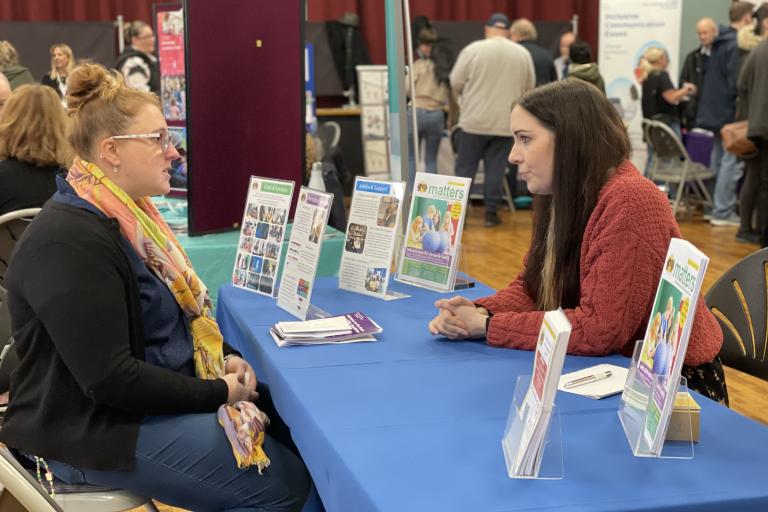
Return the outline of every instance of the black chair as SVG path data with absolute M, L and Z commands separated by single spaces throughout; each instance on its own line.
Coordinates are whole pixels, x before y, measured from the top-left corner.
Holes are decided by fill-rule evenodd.
M 16 244 L 22 233 L 31 222 L 36 214 L 40 211 L 40 208 L 29 208 L 10 212 L 0 216 L 0 287 L 5 288 L 4 279 L 11 255 Z
M 685 205 L 685 213 L 690 214 L 696 206 L 703 206 L 712 207 L 713 205 L 709 192 L 702 180 L 715 178 L 715 173 L 706 167 L 693 161 L 679 138 L 669 126 L 662 122 L 649 119 L 643 119 L 643 128 L 646 142 L 652 147 L 653 159 L 648 172 L 648 178 L 656 182 L 661 182 L 668 186 L 676 184 L 676 191 L 674 199 L 670 199 L 675 217 L 681 209 L 681 205 Z
M 768 285 L 766 281 L 768 274 L 768 249 L 762 249 L 744 258 L 725 273 L 712 287 L 706 295 L 705 301 L 721 325 L 724 335 L 724 341 L 720 356 L 724 364 L 749 374 L 768 380 L 768 364 L 766 358 L 768 347 Z

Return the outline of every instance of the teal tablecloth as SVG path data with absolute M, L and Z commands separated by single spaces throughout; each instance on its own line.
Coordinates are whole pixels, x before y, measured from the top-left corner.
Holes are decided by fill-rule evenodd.
M 229 231 L 220 233 L 198 236 L 192 236 L 176 233 L 177 238 L 189 257 L 196 272 L 208 288 L 213 305 L 217 303 L 219 286 L 230 282 L 235 261 L 240 231 Z M 318 277 L 337 276 L 345 238 L 343 233 L 329 226 L 326 226 L 317 273 Z M 159 210 L 171 227 L 186 225 L 187 213 L 187 201 L 180 199 L 161 198 L 152 198 Z M 290 237 L 292 224 L 288 223 L 286 230 L 280 262 L 278 267 L 277 282 L 279 282 L 286 253 L 287 242 Z

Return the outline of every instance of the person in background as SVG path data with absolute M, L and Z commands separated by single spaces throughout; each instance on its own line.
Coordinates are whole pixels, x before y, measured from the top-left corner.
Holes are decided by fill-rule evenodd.
M 76 156 L 68 174 L 57 178 L 57 194 L 42 208 L 17 244 L 5 278 L 19 367 L 12 373 L 10 399 L 0 438 L 22 458 L 67 482 L 121 488 L 187 510 L 300 511 L 312 484 L 302 460 L 286 445 L 291 439 L 250 365 L 224 340 L 213 316 L 206 286 L 197 276 L 181 246 L 149 198 L 169 192 L 170 164 L 176 157 L 157 95 L 127 88 L 121 74 L 93 64 L 76 67 L 69 78 L 67 102 L 72 122 L 69 138 Z M 283 442 L 275 440 L 282 430 Z
M 449 77 L 450 69 L 444 70 L 438 69 L 432 57 L 433 44 L 438 40 L 437 32 L 432 28 L 423 28 L 418 36 L 419 45 L 417 51 L 419 58 L 413 63 L 413 75 L 414 91 L 411 95 L 411 82 L 410 77 L 406 77 L 406 94 L 411 96 L 411 107 L 408 112 L 409 154 L 410 170 L 409 181 L 412 185 L 416 168 L 412 141 L 413 133 L 412 110 L 416 110 L 417 130 L 419 145 L 423 139 L 425 143 L 424 157 L 426 172 L 431 173 L 437 173 L 437 155 L 445 124 L 445 110 L 449 104 L 450 86 Z
M 36 82 L 29 69 L 20 64 L 18 54 L 14 46 L 8 40 L 0 40 L 0 71 L 5 75 L 9 82 L 12 90 L 24 84 L 32 84 Z
M 562 307 L 573 327 L 568 346 L 570 354 L 600 356 L 618 352 L 631 356 L 636 340 L 643 338 L 670 240 L 681 235 L 665 195 L 650 181 L 642 176 L 629 160 L 631 146 L 624 123 L 607 98 L 594 87 L 579 80 L 564 80 L 534 89 L 519 98 L 510 116 L 515 142 L 508 159 L 519 167 L 520 175 L 535 196 L 533 237 L 521 271 L 508 286 L 487 297 L 472 301 L 462 296 L 437 300 L 438 315 L 429 323 L 430 333 L 454 339 L 486 338 L 488 345 L 534 351 L 545 312 Z M 722 366 L 717 356 L 724 339 L 719 323 L 699 297 L 683 369 L 689 387 L 717 401 L 727 403 L 727 390 Z
M 762 40 L 747 56 L 741 70 L 738 82 L 738 118 L 748 121 L 748 136 L 757 146 L 758 154 L 746 161 L 746 178 L 741 190 L 740 203 L 740 217 L 741 223 L 736 235 L 737 242 L 758 243 L 763 247 L 768 246 L 768 93 L 768 18 L 768 3 L 763 3 L 755 12 L 756 21 L 755 32 Z M 755 222 L 753 226 L 753 215 L 756 211 Z
M 459 138 L 455 172 L 456 176 L 474 178 L 481 158 L 484 162 L 485 181 L 484 185 L 485 217 L 485 227 L 493 227 L 502 223 L 496 211 L 501 198 L 503 178 L 507 164 L 506 159 L 512 140 L 507 117 L 511 105 L 522 94 L 535 86 L 535 74 L 531 54 L 520 45 L 509 40 L 509 20 L 505 14 L 495 13 L 486 22 L 484 40 L 473 42 L 462 50 L 450 75 L 450 82 L 453 91 L 459 99 L 461 111 L 458 126 L 462 131 Z
M 75 59 L 71 48 L 65 44 L 55 44 L 50 48 L 51 58 L 51 71 L 45 74 L 41 83 L 54 89 L 62 100 L 66 97 L 66 82 L 67 78 L 75 66 Z
M 699 99 L 702 95 L 704 76 L 707 64 L 712 51 L 712 45 L 718 34 L 718 26 L 712 18 L 706 17 L 699 20 L 696 25 L 696 31 L 701 45 L 687 55 L 683 64 L 678 83 L 691 83 L 695 85 L 698 91 L 697 95 L 684 98 L 680 105 L 681 126 L 684 131 L 691 131 L 695 126 L 698 109 Z
M 694 95 L 696 91 L 696 86 L 690 83 L 685 83 L 679 88 L 675 88 L 668 72 L 669 59 L 665 50 L 658 47 L 651 47 L 646 50 L 640 62 L 640 81 L 642 85 L 642 110 L 644 118 L 664 122 L 680 137 L 681 133 L 678 109 L 678 105 L 684 97 Z
M 10 83 L 7 78 L 3 73 L 0 73 L 0 119 L 1 119 L 4 106 L 10 96 L 12 92 Z
M 560 36 L 558 57 L 554 59 L 554 63 L 557 74 L 558 80 L 566 79 L 568 75 L 570 61 L 569 60 L 569 52 L 570 46 L 576 39 L 574 33 L 569 31 Z
M 41 207 L 56 191 L 55 176 L 64 169 L 68 168 L 72 161 L 72 152 L 66 137 L 68 119 L 57 95 L 48 87 L 35 84 L 22 86 L 15 90 L 6 103 L 0 123 L 0 215 L 25 208 Z
M 535 42 L 538 38 L 538 33 L 533 23 L 527 19 L 522 18 L 515 21 L 510 28 L 510 39 L 515 42 L 523 46 L 531 55 L 533 62 L 535 71 L 537 87 L 557 80 L 558 76 L 552 59 L 550 53 Z
M 571 44 L 569 51 L 569 58 L 570 62 L 568 79 L 578 79 L 590 83 L 598 88 L 605 94 L 605 85 L 597 64 L 592 61 L 591 49 L 588 43 L 581 41 L 577 41 Z
M 151 27 L 143 21 L 134 21 L 126 26 L 125 33 L 126 41 L 129 45 L 117 59 L 114 68 L 122 73 L 128 86 L 139 91 L 151 92 L 160 95 L 160 74 L 157 58 L 153 55 L 155 48 L 155 36 Z
M 734 155 L 725 150 L 720 133 L 721 127 L 735 120 L 738 71 L 741 56 L 737 40 L 737 33 L 743 26 L 751 26 L 753 22 L 752 14 L 754 6 L 751 2 L 736 1 L 732 3 L 729 9 L 730 27 L 719 27 L 719 34 L 714 40 L 710 57 L 708 61 L 697 113 L 695 127 L 713 131 L 714 141 L 709 164 L 716 174 L 713 198 L 714 207 L 711 212 L 705 216 L 713 226 L 740 226 L 740 218 L 736 215 L 737 195 L 737 186 L 743 174 L 744 164 Z

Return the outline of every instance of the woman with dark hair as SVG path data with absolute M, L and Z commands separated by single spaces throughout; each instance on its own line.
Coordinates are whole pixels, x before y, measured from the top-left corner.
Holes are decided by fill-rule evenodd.
M 434 53 L 438 39 L 437 32 L 432 28 L 423 28 L 418 35 L 419 46 L 417 51 L 419 59 L 414 62 L 413 69 L 413 93 L 411 93 L 411 79 L 406 79 L 406 93 L 411 96 L 411 107 L 409 111 L 409 133 L 412 138 L 412 121 L 410 117 L 414 107 L 416 112 L 417 130 L 419 141 L 425 140 L 425 162 L 426 172 L 437 173 L 437 155 L 444 128 L 445 120 L 444 110 L 448 106 L 450 93 L 449 83 L 450 65 L 445 63 L 445 51 L 441 54 L 439 49 L 436 61 Z M 409 154 L 411 174 L 411 181 L 416 168 L 413 148 L 409 147 Z
M 453 339 L 486 338 L 489 345 L 529 350 L 535 349 L 544 312 L 562 307 L 573 326 L 568 349 L 569 353 L 596 356 L 619 352 L 630 355 L 636 340 L 643 338 L 670 239 L 681 236 L 666 198 L 653 183 L 643 177 L 629 160 L 630 146 L 627 132 L 617 112 L 597 88 L 578 80 L 567 80 L 546 85 L 524 94 L 513 108 L 510 121 L 515 143 L 509 157 L 535 198 L 534 233 L 522 272 L 503 290 L 474 302 L 459 296 L 435 302 L 440 312 L 428 325 L 431 332 Z M 683 371 L 690 387 L 717 401 L 728 402 L 722 365 L 716 357 L 722 344 L 722 332 L 713 315 L 699 299 Z

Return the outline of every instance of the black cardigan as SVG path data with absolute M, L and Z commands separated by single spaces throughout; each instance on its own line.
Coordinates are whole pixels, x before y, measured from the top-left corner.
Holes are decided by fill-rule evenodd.
M 144 362 L 144 345 L 137 279 L 122 245 L 118 222 L 79 208 L 50 200 L 27 229 L 19 242 L 6 275 L 9 305 L 20 363 L 11 376 L 11 399 L 0 435 L 0 441 L 21 451 L 85 468 L 112 470 L 133 469 L 139 424 L 144 415 L 213 412 L 227 400 L 227 385 L 222 379 L 206 380 L 186 376 Z M 225 344 L 225 353 L 232 353 L 232 348 Z

